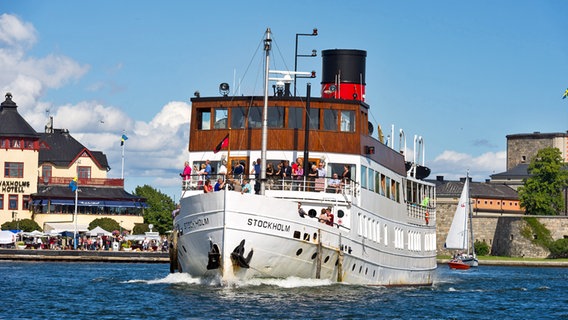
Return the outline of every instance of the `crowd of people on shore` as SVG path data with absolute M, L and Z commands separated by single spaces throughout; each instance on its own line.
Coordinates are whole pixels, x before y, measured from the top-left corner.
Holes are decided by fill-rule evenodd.
M 101 251 L 137 251 L 160 252 L 169 252 L 169 243 L 166 236 L 154 237 L 113 235 L 109 236 L 105 235 L 94 236 L 78 235 L 77 240 L 77 250 L 88 251 L 86 250 Z M 16 243 L 20 246 L 24 246 L 26 249 L 47 250 L 75 250 L 75 245 L 73 242 L 73 237 L 65 237 L 57 235 L 46 235 L 34 237 L 25 237 Z

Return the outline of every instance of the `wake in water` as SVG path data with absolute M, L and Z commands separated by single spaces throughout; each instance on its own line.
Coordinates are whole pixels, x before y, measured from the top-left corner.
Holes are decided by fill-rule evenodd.
M 222 281 L 218 278 L 195 278 L 186 273 L 169 273 L 166 277 L 152 280 L 145 280 L 137 279 L 125 281 L 123 283 L 134 283 L 161 284 L 199 285 L 215 287 L 228 287 L 241 288 L 263 286 L 271 286 L 283 288 L 319 287 L 328 286 L 335 284 L 329 280 L 307 279 L 295 277 L 291 277 L 284 279 L 269 278 L 265 279 L 258 279 L 258 278 L 246 280 Z

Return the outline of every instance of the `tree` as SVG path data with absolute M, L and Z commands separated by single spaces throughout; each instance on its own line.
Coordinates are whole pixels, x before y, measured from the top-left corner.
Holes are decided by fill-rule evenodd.
M 556 215 L 564 209 L 564 205 L 562 192 L 568 185 L 568 171 L 563 169 L 563 160 L 559 148 L 548 147 L 538 151 L 537 155 L 532 160 L 528 167 L 528 173 L 532 176 L 524 180 L 524 185 L 518 189 L 521 206 L 525 208 L 527 214 L 534 215 Z
M 25 232 L 31 232 L 37 230 L 42 232 L 42 228 L 34 221 L 30 219 L 23 219 L 17 221 L 15 220 L 6 222 L 1 225 L 1 229 L 4 230 L 21 230 Z
M 144 211 L 144 223 L 149 224 L 153 224 L 153 231 L 157 231 L 161 234 L 163 234 L 167 231 L 172 230 L 173 221 L 171 213 L 175 208 L 175 202 L 168 196 L 148 185 L 143 186 L 138 186 L 133 193 L 134 195 L 146 198 L 148 206 Z
M 120 224 L 115 220 L 111 218 L 98 218 L 94 220 L 89 224 L 89 230 L 91 230 L 97 227 L 98 226 L 107 231 L 111 232 L 115 230 L 119 230 L 120 228 Z

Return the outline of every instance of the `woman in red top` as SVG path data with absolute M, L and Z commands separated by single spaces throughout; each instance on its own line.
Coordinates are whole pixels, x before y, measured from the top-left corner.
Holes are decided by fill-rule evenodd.
M 213 191 L 213 185 L 212 187 L 211 182 L 208 178 L 205 182 L 204 187 L 203 186 L 204 193 L 214 192 Z

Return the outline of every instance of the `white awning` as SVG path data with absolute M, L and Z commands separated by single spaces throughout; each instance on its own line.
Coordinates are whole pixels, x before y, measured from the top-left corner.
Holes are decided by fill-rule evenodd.
M 73 223 L 45 223 L 44 232 L 48 234 L 54 234 L 61 233 L 66 231 L 70 232 L 74 232 L 75 230 L 75 224 Z M 77 224 L 77 232 L 87 232 L 88 230 L 88 225 L 81 224 Z
M 6 230 L 0 230 L 0 244 L 10 244 L 15 242 L 16 240 L 16 234 Z

